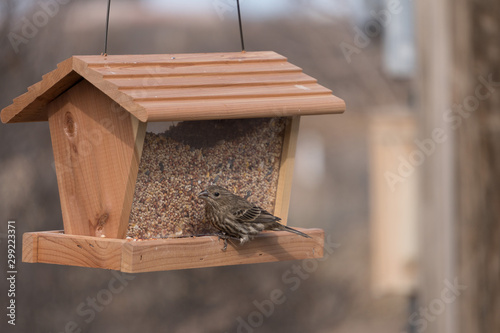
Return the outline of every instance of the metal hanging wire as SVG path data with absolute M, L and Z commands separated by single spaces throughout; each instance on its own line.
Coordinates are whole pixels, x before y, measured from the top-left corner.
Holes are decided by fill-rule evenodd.
M 111 0 L 108 0 L 107 9 L 106 19 L 105 36 L 104 51 L 103 55 L 105 56 L 107 55 L 108 43 L 109 22 L 110 12 Z M 242 52 L 245 52 L 245 50 L 243 32 L 240 7 L 239 0 L 236 0 L 237 4 L 237 8 L 239 27 L 241 46 Z
M 111 0 L 108 0 L 107 11 L 106 20 L 105 37 L 104 53 L 102 54 L 105 56 L 107 55 L 108 37 L 109 24 L 110 8 Z
M 238 16 L 239 26 L 240 36 L 242 52 L 245 52 L 244 42 L 243 33 L 242 25 L 241 14 L 239 0 L 237 0 L 237 8 Z

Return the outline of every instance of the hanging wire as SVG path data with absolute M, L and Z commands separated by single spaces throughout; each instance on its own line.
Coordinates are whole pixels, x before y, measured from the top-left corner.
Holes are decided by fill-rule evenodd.
M 107 54 L 108 36 L 109 24 L 110 8 L 111 0 L 108 0 L 107 10 L 106 21 L 105 38 L 104 54 L 102 55 L 106 56 Z
M 239 24 L 240 36 L 242 52 L 245 52 L 244 42 L 242 26 L 241 15 L 240 7 L 239 2 L 239 0 L 237 0 L 237 6 L 238 16 Z
M 105 37 L 104 54 L 102 55 L 107 55 L 108 37 L 109 26 L 109 22 L 110 10 L 111 0 L 108 0 L 107 10 L 106 21 Z M 238 15 L 239 27 L 241 44 L 242 52 L 245 52 L 244 41 L 242 25 L 241 14 L 239 0 L 237 0 L 237 7 Z

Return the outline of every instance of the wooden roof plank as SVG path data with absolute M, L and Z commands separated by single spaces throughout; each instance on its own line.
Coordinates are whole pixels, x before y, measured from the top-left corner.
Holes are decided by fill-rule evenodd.
M 81 76 L 74 72 L 72 68 L 72 63 L 71 58 L 59 63 L 57 69 L 44 75 L 42 80 L 29 87 L 27 92 L 14 99 L 11 105 L 2 110 L 1 115 L 1 119 L 3 123 L 12 122 L 37 121 L 47 121 L 47 113 L 42 111 L 45 105 L 75 84 L 81 80 Z
M 114 78 L 143 77 L 187 76 L 192 75 L 200 76 L 219 75 L 248 74 L 283 73 L 290 72 L 302 72 L 301 68 L 287 62 L 269 63 L 257 62 L 259 63 L 223 64 L 211 65 L 203 64 L 195 64 L 188 66 L 164 66 L 157 65 L 137 67 L 133 66 L 101 67 L 92 67 L 92 69 L 100 73 L 105 79 Z
M 168 88 L 191 87 L 230 86 L 244 85 L 246 86 L 257 85 L 269 85 L 289 83 L 301 84 L 310 83 L 316 83 L 317 80 L 301 72 L 288 72 L 284 73 L 245 74 L 205 76 L 207 75 L 193 76 L 165 77 L 143 78 L 134 77 L 116 78 L 109 78 L 106 80 L 119 87 L 120 90 L 131 89 L 138 89 L 150 87 L 159 89 Z
M 132 90 L 128 93 L 135 101 L 158 100 L 164 101 L 175 100 L 195 100 L 202 99 L 206 100 L 213 99 L 236 98 L 258 98 L 295 95 L 293 96 L 320 94 L 331 94 L 330 90 L 317 84 L 305 83 L 307 84 L 298 84 L 276 85 L 271 89 L 267 86 L 234 86 L 212 87 L 178 88 L 164 89 L 140 89 Z
M 320 95 L 318 96 L 295 96 L 260 98 L 213 100 L 177 101 L 166 102 L 152 101 L 143 101 L 139 102 L 148 112 L 148 121 L 177 121 L 218 119 L 243 118 L 276 117 L 281 117 L 299 115 L 315 115 L 335 113 L 342 113 L 345 109 L 345 104 L 343 100 L 333 95 Z
M 137 66 L 145 66 L 166 64 L 179 65 L 192 63 L 196 64 L 205 63 L 237 63 L 263 61 L 286 61 L 288 58 L 271 51 L 261 51 L 259 52 L 247 52 L 215 53 L 161 54 L 116 55 L 108 56 L 75 56 L 83 61 L 87 62 L 91 67 L 97 65 L 120 66 L 118 65 Z

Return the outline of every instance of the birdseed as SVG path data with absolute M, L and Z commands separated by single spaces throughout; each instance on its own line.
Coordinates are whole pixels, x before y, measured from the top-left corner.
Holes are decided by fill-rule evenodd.
M 136 239 L 163 238 L 212 234 L 216 232 L 204 218 L 204 202 L 196 196 L 210 184 L 220 185 L 273 213 L 274 209 L 280 162 L 286 123 L 286 118 L 263 118 L 255 119 L 193 121 L 173 123 L 161 123 L 171 126 L 163 131 L 152 131 L 157 124 L 148 124 L 134 195 L 127 236 Z

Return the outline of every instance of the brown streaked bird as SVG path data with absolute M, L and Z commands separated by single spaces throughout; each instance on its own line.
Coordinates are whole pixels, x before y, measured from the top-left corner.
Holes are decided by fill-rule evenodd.
M 307 238 L 311 238 L 310 236 L 299 231 L 279 223 L 281 218 L 275 216 L 265 210 L 234 194 L 222 187 L 215 185 L 211 185 L 205 190 L 199 193 L 198 196 L 205 201 L 205 212 L 207 220 L 211 223 L 211 225 L 221 232 L 220 238 L 224 240 L 224 245 L 223 252 L 227 247 L 227 238 L 233 238 L 238 239 L 242 245 L 254 237 L 253 236 L 264 230 L 272 230 L 277 231 L 281 230 L 291 232 Z

